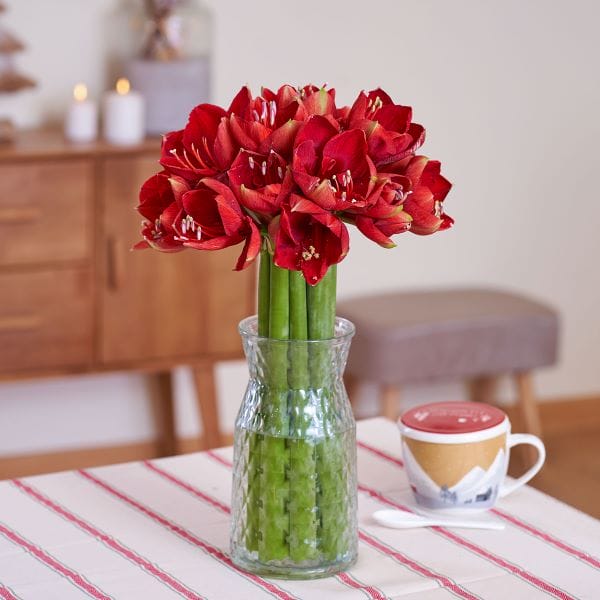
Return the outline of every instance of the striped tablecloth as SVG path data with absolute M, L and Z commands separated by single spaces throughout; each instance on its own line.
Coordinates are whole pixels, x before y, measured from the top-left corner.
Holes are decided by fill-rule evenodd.
M 383 419 L 372 419 L 358 424 L 360 557 L 356 567 L 335 577 L 307 582 L 270 580 L 236 570 L 228 556 L 232 448 L 165 459 L 0 482 L 0 599 L 68 600 L 74 598 L 145 600 L 181 597 L 191 599 L 248 599 L 273 597 L 278 599 L 393 598 L 442 600 L 449 597 L 497 599 L 574 598 L 600 599 L 600 522 L 533 489 L 525 487 L 500 503 L 493 516 L 507 523 L 503 531 L 432 528 L 399 531 L 380 527 L 369 518 L 374 511 L 386 507 L 404 507 L 411 499 L 400 456 L 400 445 L 395 425 Z

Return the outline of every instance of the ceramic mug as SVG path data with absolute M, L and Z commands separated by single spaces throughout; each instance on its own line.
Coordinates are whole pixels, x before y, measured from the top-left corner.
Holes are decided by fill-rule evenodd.
M 463 511 L 469 512 L 491 508 L 499 497 L 504 497 L 525 484 L 539 472 L 545 460 L 545 446 L 538 437 L 528 434 L 512 434 L 510 421 L 505 413 L 498 408 L 484 404 L 468 402 L 446 402 L 423 405 L 408 411 L 399 420 L 404 462 L 410 484 L 419 505 L 425 509 L 455 513 Z M 510 448 L 522 444 L 530 444 L 538 450 L 537 462 L 525 474 L 510 483 L 505 481 L 509 460 Z

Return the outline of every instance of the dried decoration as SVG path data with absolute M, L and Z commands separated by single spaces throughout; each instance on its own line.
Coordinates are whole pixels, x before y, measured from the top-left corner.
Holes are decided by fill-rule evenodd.
M 18 72 L 15 67 L 13 55 L 24 50 L 25 46 L 12 34 L 0 26 L 0 92 L 10 93 L 35 86 L 35 81 L 28 77 Z M 4 12 L 6 8 L 4 4 L 0 3 L 0 13 Z
M 150 22 L 150 30 L 146 41 L 143 46 L 142 55 L 146 60 L 167 61 L 177 60 L 181 57 L 181 50 L 180 29 L 178 21 L 173 14 L 175 9 L 181 2 L 180 0 L 145 0 L 146 9 Z

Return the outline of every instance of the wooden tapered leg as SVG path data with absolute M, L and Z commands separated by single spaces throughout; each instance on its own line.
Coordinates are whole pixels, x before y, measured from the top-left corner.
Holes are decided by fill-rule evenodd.
M 496 377 L 488 376 L 483 376 L 472 379 L 469 383 L 468 388 L 470 400 L 476 402 L 481 402 L 494 405 L 496 402 L 496 390 L 498 381 Z
M 204 448 L 208 449 L 218 447 L 222 444 L 222 439 L 219 421 L 217 396 L 215 376 L 215 363 L 209 361 L 205 361 L 196 365 L 192 368 L 197 397 L 198 407 L 202 422 L 203 436 L 202 436 Z
M 160 452 L 160 456 L 169 456 L 177 454 L 178 450 L 175 417 L 175 412 L 172 376 L 171 372 L 165 371 L 152 375 L 152 406 L 155 423 L 159 438 Z
M 539 411 L 534 392 L 532 376 L 530 372 L 516 373 L 514 377 L 517 390 L 517 399 L 520 411 L 522 415 L 525 431 L 541 437 L 541 425 Z
M 398 386 L 386 384 L 381 387 L 380 394 L 380 411 L 382 416 L 395 421 L 398 418 L 400 410 L 399 403 L 400 405 L 400 390 Z
M 524 426 L 525 432 L 541 437 L 541 425 L 538 406 L 536 400 L 533 385 L 532 375 L 530 372 L 516 373 L 514 377 L 517 390 L 517 397 L 518 407 L 522 417 Z M 526 460 L 527 466 L 533 464 L 537 458 L 537 451 L 531 446 L 525 446 L 523 450 Z
M 359 382 L 356 377 L 347 373 L 344 376 L 344 385 L 346 389 L 349 399 L 351 405 L 355 410 L 355 403 L 359 386 Z

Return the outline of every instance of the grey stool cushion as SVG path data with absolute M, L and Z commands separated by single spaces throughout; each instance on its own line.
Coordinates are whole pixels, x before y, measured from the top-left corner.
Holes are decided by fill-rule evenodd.
M 558 315 L 553 309 L 523 296 L 494 290 L 476 289 L 444 290 L 388 293 L 358 297 L 338 303 L 338 314 L 351 320 L 356 326 L 356 334 L 350 351 L 347 372 L 357 378 L 388 384 L 399 384 L 440 379 L 464 378 L 521 371 L 552 364 L 556 361 L 558 340 Z

